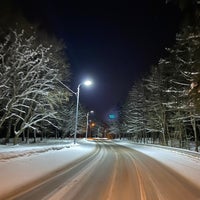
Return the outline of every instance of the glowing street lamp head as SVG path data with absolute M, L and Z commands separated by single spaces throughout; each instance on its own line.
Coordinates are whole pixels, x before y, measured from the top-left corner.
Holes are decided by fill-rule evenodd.
M 84 83 L 84 85 L 88 86 L 92 85 L 92 81 L 88 80 L 87 79 Z

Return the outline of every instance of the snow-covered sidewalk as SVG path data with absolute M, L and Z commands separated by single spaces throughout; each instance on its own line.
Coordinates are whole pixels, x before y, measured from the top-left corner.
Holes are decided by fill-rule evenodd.
M 6 147 L 0 146 L 0 199 L 3 199 L 4 195 L 31 182 L 47 175 L 53 171 L 58 169 L 68 164 L 73 161 L 82 157 L 91 152 L 95 149 L 95 143 L 83 140 L 79 141 L 79 144 L 75 145 L 72 142 L 72 140 L 64 142 L 46 145 L 37 146 L 33 145 L 22 145 L 12 146 Z

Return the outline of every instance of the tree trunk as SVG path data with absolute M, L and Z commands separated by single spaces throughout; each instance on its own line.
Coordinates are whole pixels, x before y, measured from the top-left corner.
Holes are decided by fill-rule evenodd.
M 146 142 L 146 136 L 145 131 L 142 131 L 143 139 L 144 145 Z
M 22 142 L 26 141 L 25 140 L 25 129 L 22 133 Z
M 198 152 L 198 144 L 199 146 L 198 141 L 197 132 L 196 125 L 196 121 L 194 117 L 191 117 L 191 122 L 194 134 L 195 140 L 195 151 Z
M 28 128 L 27 130 L 26 143 L 29 144 L 29 139 L 30 129 Z
M 166 137 L 167 133 L 168 135 L 167 130 L 166 118 L 166 114 L 164 110 L 162 113 L 164 114 L 162 114 L 163 120 L 163 130 L 162 134 L 163 138 L 163 145 L 167 146 Z
M 12 120 L 10 120 L 9 119 L 8 128 L 5 139 L 2 143 L 2 144 L 6 144 L 9 143 L 9 140 L 11 133 Z
M 165 147 L 166 145 L 166 141 L 165 132 L 163 130 L 162 134 L 162 138 L 163 138 L 162 142 Z
M 182 138 L 182 134 L 180 129 L 180 127 L 178 131 L 179 139 L 179 147 L 182 148 L 182 140 L 183 142 Z
M 34 130 L 34 143 L 36 143 L 36 130 Z
M 13 144 L 15 145 L 18 144 L 18 139 L 19 135 L 16 134 L 13 140 Z
M 41 132 L 40 142 L 41 141 L 43 141 L 44 135 L 43 137 L 43 132 Z

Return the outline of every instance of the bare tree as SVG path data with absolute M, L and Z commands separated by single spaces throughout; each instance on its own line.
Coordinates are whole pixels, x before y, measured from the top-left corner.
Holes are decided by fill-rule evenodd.
M 5 38 L 0 47 L 1 68 L 0 79 L 1 77 L 0 83 L 2 92 L 0 98 L 2 107 L 1 111 L 0 128 L 4 124 L 6 120 L 12 120 L 14 124 L 15 139 L 13 143 L 16 143 L 19 136 L 27 129 L 37 129 L 36 123 L 37 124 L 42 121 L 45 121 L 52 124 L 52 121 L 48 121 L 50 117 L 56 119 L 56 111 L 48 109 L 50 106 L 44 100 L 48 96 L 50 92 L 55 90 L 55 85 L 58 79 L 62 78 L 63 71 L 65 64 L 59 67 L 60 62 L 57 60 L 59 56 L 55 52 L 52 45 L 46 46 L 39 44 L 36 40 L 37 36 L 34 33 L 30 36 L 25 36 L 24 31 L 18 32 L 12 29 L 9 34 Z

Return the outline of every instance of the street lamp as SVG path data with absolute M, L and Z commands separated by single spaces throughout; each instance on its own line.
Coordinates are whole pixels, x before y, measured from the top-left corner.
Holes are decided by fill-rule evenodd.
M 76 144 L 77 129 L 78 123 L 78 113 L 79 101 L 80 87 L 82 85 L 90 86 L 92 83 L 90 80 L 86 80 L 85 82 L 79 84 L 77 88 L 76 98 L 77 96 L 76 110 L 75 125 L 74 141 L 74 144 Z
M 90 112 L 92 115 L 94 112 L 95 111 L 92 111 L 88 112 L 87 111 L 86 117 L 86 121 L 87 119 L 86 124 L 86 134 L 85 138 L 87 139 L 88 135 L 88 128 L 89 124 L 88 120 L 89 116 Z

